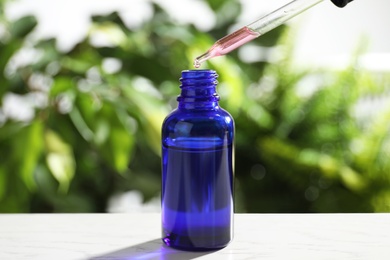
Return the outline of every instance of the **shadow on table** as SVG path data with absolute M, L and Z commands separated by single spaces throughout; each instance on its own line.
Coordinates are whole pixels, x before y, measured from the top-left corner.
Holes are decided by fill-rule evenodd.
M 88 258 L 88 260 L 128 260 L 132 259 L 137 260 L 151 260 L 155 259 L 170 260 L 188 260 L 195 259 L 204 255 L 212 253 L 216 251 L 194 252 L 189 252 L 176 250 L 166 246 L 161 242 L 161 239 L 152 240 L 125 248 L 105 254 Z

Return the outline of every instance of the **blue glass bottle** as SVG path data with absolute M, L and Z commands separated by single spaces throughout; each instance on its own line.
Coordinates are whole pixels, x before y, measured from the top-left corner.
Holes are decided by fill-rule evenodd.
M 211 250 L 224 247 L 231 241 L 233 233 L 233 160 L 234 122 L 230 114 L 218 105 L 219 97 L 216 92 L 218 74 L 212 70 L 187 70 L 182 72 L 181 85 L 181 93 L 178 97 L 178 107 L 167 116 L 162 127 L 162 238 L 165 244 L 172 247 L 185 250 Z

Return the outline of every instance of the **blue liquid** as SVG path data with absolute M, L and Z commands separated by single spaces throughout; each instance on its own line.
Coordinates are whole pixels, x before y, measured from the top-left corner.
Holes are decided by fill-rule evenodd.
M 222 145 L 221 140 L 209 139 L 199 139 L 193 138 L 172 146 L 163 145 L 162 205 L 162 231 L 163 240 L 167 245 L 181 249 L 194 250 L 202 250 L 222 248 L 232 240 L 233 195 L 232 145 Z

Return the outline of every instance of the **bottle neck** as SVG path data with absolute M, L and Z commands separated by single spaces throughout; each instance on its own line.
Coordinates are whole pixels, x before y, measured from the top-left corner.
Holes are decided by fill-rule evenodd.
M 181 84 L 181 94 L 177 97 L 178 105 L 178 109 L 198 109 L 196 110 L 213 109 L 218 107 L 219 96 L 216 91 L 216 87 L 218 83 L 217 78 L 218 76 L 216 72 L 212 70 L 186 70 L 182 71 Z

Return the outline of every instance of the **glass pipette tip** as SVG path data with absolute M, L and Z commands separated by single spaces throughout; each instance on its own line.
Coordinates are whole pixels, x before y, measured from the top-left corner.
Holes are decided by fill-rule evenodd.
M 206 52 L 194 59 L 194 68 L 199 68 L 202 63 L 212 58 L 226 54 L 273 29 L 299 14 L 325 0 L 295 0 L 252 23 L 222 38 L 213 44 L 214 45 Z
M 224 55 L 230 52 L 240 46 L 256 38 L 261 34 L 252 30 L 246 26 L 224 37 L 219 40 L 206 52 L 198 57 L 194 61 L 194 67 L 199 68 L 201 64 L 205 61 L 218 56 Z

